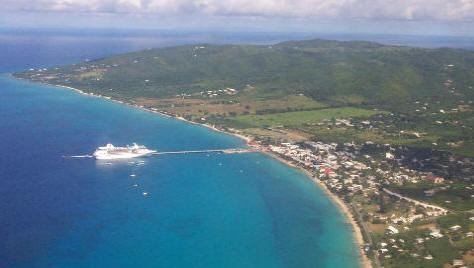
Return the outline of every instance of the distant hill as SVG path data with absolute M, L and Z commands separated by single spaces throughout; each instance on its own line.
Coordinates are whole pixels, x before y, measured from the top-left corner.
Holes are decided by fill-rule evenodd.
M 449 102 L 461 96 L 468 100 L 473 100 L 474 72 L 474 52 L 454 49 L 428 49 L 398 46 L 387 46 L 371 42 L 353 41 L 346 42 L 322 40 L 284 42 L 274 45 L 213 45 L 207 44 L 182 46 L 145 50 L 67 66 L 16 73 L 16 76 L 49 83 L 71 86 L 102 94 L 126 99 L 140 97 L 166 98 L 181 94 L 191 94 L 208 90 L 222 89 L 227 87 L 236 89 L 252 98 L 264 99 L 280 97 L 292 94 L 303 94 L 316 100 L 338 105 L 367 105 L 392 110 L 404 109 L 406 102 L 432 100 Z
M 311 139 L 332 142 L 370 142 L 449 151 L 458 155 L 474 156 L 474 111 L 471 106 L 474 99 L 474 52 L 454 49 L 429 49 L 400 46 L 387 46 L 371 42 L 355 41 L 346 42 L 322 40 L 290 41 L 272 45 L 218 45 L 202 44 L 145 50 L 72 65 L 16 73 L 15 76 L 34 81 L 77 88 L 91 93 L 98 94 L 197 122 L 204 122 L 225 128 L 238 129 L 259 139 L 274 143 L 289 140 Z

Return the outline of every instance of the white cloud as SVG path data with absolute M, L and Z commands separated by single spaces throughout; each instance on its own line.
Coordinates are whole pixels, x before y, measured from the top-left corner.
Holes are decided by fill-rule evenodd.
M 292 17 L 327 19 L 346 19 L 351 18 L 374 19 L 428 20 L 474 20 L 474 0 L 0 0 L 0 10 L 7 11 L 19 11 L 23 10 L 36 11 L 97 12 L 114 13 L 143 13 L 176 14 L 233 15 L 237 16 Z

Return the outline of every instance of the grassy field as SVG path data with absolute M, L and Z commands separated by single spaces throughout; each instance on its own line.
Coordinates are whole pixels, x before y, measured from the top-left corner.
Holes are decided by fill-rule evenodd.
M 94 79 L 99 79 L 103 77 L 103 73 L 105 72 L 94 71 L 90 71 L 90 72 L 81 73 L 78 77 L 79 80 Z
M 332 108 L 316 110 L 269 114 L 263 115 L 250 115 L 231 117 L 225 119 L 229 126 L 233 126 L 235 125 L 248 128 L 253 127 L 263 127 L 280 126 L 293 128 L 297 128 L 306 125 L 314 124 L 320 122 L 325 119 L 331 120 L 334 119 L 339 119 L 355 117 L 365 117 L 384 112 L 351 107 L 344 107 L 340 108 Z
M 163 110 L 182 116 L 189 115 L 195 118 L 206 117 L 212 115 L 221 115 L 225 116 L 230 115 L 256 114 L 261 113 L 278 113 L 291 111 L 310 110 L 323 108 L 329 105 L 319 102 L 307 97 L 298 95 L 290 95 L 284 98 L 277 98 L 265 100 L 249 100 L 246 98 L 236 98 L 228 100 L 224 99 L 214 99 L 178 98 L 168 99 L 138 98 L 136 101 L 137 104 L 152 108 L 156 108 Z

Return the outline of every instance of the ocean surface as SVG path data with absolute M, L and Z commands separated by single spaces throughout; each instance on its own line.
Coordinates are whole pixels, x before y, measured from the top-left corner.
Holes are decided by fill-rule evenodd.
M 151 47 L 207 41 L 261 43 L 295 38 L 286 35 L 264 38 L 256 36 L 208 36 L 170 33 L 161 35 L 116 35 L 43 32 L 39 34 L 10 32 L 0 33 L 0 267 L 359 267 L 357 251 L 350 228 L 343 215 L 324 193 L 301 172 L 260 153 L 228 154 L 162 155 L 130 160 L 109 162 L 85 158 L 70 159 L 62 156 L 90 154 L 98 147 L 109 142 L 120 145 L 136 142 L 161 151 L 234 148 L 246 146 L 242 140 L 198 126 L 135 109 L 99 98 L 85 96 L 67 89 L 30 83 L 12 78 L 9 73 L 19 70 L 65 64 Z
M 223 154 L 163 155 L 115 162 L 97 161 L 91 158 L 66 158 L 62 156 L 90 154 L 98 147 L 110 142 L 120 146 L 135 142 L 160 151 L 233 148 L 246 146 L 243 141 L 235 137 L 98 98 L 90 97 L 62 88 L 29 83 L 12 78 L 8 73 L 32 67 L 43 67 L 74 62 L 162 44 L 159 38 L 142 41 L 138 38 L 40 35 L 36 36 L 4 36 L 0 46 L 0 209 L 0 267 L 358 267 L 357 249 L 354 245 L 350 227 L 339 210 L 321 190 L 296 169 L 290 168 L 263 154 Z
M 3 75 L 0 78 L 0 171 L 0 267 L 357 267 L 357 256 L 348 225 L 341 214 L 320 189 L 308 180 L 302 173 L 261 154 L 217 154 L 167 155 L 115 162 L 97 161 L 90 158 L 78 159 L 62 158 L 63 155 L 89 154 L 98 146 L 109 142 L 122 145 L 135 141 L 160 150 L 206 149 L 240 147 L 245 146 L 241 140 L 200 127 L 131 108 L 101 99 L 88 97 L 65 89 L 26 83 Z

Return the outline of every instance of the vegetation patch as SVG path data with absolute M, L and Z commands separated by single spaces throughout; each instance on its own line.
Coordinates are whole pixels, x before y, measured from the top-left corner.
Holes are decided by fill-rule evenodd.
M 332 120 L 343 118 L 358 117 L 367 117 L 376 114 L 383 113 L 383 111 L 376 111 L 365 109 L 350 107 L 343 107 L 341 108 L 333 108 L 317 110 L 281 113 L 258 115 L 253 115 L 239 116 L 231 118 L 227 118 L 226 120 L 230 126 L 237 125 L 251 127 L 261 127 L 280 126 L 296 128 L 301 126 L 315 124 L 325 119 Z

